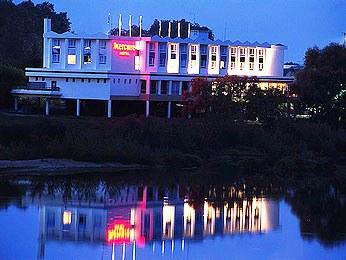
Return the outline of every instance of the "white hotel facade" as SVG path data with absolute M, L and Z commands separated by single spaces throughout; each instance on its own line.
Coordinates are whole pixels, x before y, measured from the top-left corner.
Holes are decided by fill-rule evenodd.
M 149 116 L 151 112 L 151 102 L 158 102 L 165 103 L 166 115 L 169 119 L 172 115 L 172 105 L 181 102 L 183 92 L 191 90 L 191 79 L 198 77 L 206 77 L 212 80 L 223 75 L 257 76 L 260 88 L 268 88 L 272 87 L 286 89 L 293 78 L 283 76 L 284 53 L 286 46 L 279 44 L 221 41 L 208 39 L 208 32 L 192 31 L 189 38 L 147 37 L 112 36 L 107 34 L 81 35 L 68 32 L 60 34 L 51 31 L 51 19 L 44 19 L 43 68 L 26 68 L 27 86 L 15 88 L 12 92 L 15 98 L 15 110 L 18 110 L 18 97 L 41 97 L 45 99 L 45 112 L 48 116 L 50 109 L 50 101 L 54 99 L 69 100 L 74 100 L 76 105 L 76 115 L 81 116 L 81 100 L 99 100 L 105 102 L 108 117 L 112 117 L 112 103 L 120 101 L 133 101 L 143 103 L 143 115 Z

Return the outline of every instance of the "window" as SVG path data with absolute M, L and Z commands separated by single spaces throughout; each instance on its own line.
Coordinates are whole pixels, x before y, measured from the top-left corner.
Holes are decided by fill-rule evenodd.
M 138 79 L 136 79 L 135 82 L 136 86 L 138 83 Z
M 69 39 L 68 42 L 68 63 L 69 65 L 73 65 L 76 64 L 76 40 L 74 39 Z
M 72 78 L 72 82 L 75 82 L 75 78 Z
M 201 45 L 200 48 L 200 67 L 202 68 L 206 68 L 207 60 L 207 45 Z
M 70 81 L 68 80 L 70 79 L 66 78 L 66 82 Z
M 220 49 L 220 69 L 225 69 L 227 66 L 227 53 L 228 47 L 226 46 L 221 46 Z
M 156 94 L 157 92 L 157 81 L 153 80 L 151 80 L 150 83 L 150 94 Z
M 107 80 L 108 79 L 104 79 L 103 81 L 106 85 Z
M 153 43 L 149 43 L 149 65 L 150 67 L 154 67 L 155 65 L 155 44 Z
M 172 81 L 172 95 L 179 95 L 179 88 L 180 86 L 179 81 Z
M 167 95 L 168 91 L 168 81 L 161 81 L 161 95 Z
M 118 84 L 120 84 L 121 79 L 119 77 L 118 80 Z
M 113 84 L 117 83 L 116 82 L 115 77 L 113 80 Z
M 100 40 L 99 42 L 99 46 L 100 50 L 105 50 L 106 48 L 107 43 L 106 40 Z
M 140 80 L 141 84 L 141 92 L 142 94 L 146 94 L 146 80 Z
M 187 44 L 180 44 L 180 67 L 182 68 L 186 68 L 187 64 Z
M 52 54 L 52 62 L 55 63 L 59 63 L 60 61 L 60 51 L 61 53 L 60 40 L 58 39 L 53 39 Z
M 124 84 L 128 83 L 127 82 L 127 79 L 124 79 Z
M 177 57 L 177 44 L 172 44 L 170 45 L 171 55 L 171 59 L 176 59 Z
M 83 54 L 83 58 L 84 64 L 90 64 L 92 62 L 91 57 L 91 40 L 85 40 L 84 43 Z
M 102 64 L 106 64 L 107 60 L 107 56 L 103 54 L 100 54 L 99 57 L 99 63 Z
M 191 61 L 196 61 L 197 59 L 197 46 L 195 45 L 191 45 Z M 194 63 L 191 63 L 191 67 L 193 64 Z
M 211 49 L 211 69 L 215 69 L 216 68 L 217 60 L 217 46 L 212 46 L 210 47 Z
M 240 67 L 240 70 L 243 70 L 245 67 L 245 48 L 240 48 L 239 51 L 240 56 L 239 59 L 240 65 L 239 63 Z
M 258 57 L 259 55 L 258 60 L 259 63 L 258 66 L 259 71 L 262 71 L 264 67 L 264 49 L 259 49 L 258 52 Z
M 160 61 L 159 66 L 161 67 L 165 67 L 166 65 L 166 43 L 160 43 L 159 46 L 159 55 L 160 55 L 159 57 Z
M 129 84 L 131 84 L 132 80 L 130 78 L 129 80 Z
M 97 83 L 100 83 L 100 81 L 101 80 L 97 79 Z
M 57 87 L 57 81 L 51 81 L 51 88 L 53 89 Z
M 92 82 L 91 81 L 91 79 L 88 79 L 88 83 Z
M 81 82 L 84 83 L 84 78 L 83 79 L 82 77 Z

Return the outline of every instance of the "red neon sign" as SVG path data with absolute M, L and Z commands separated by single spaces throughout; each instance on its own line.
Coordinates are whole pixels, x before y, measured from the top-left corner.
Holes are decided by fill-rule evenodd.
M 115 243 L 119 243 L 130 242 L 130 233 L 132 226 L 126 223 L 115 223 L 114 225 L 110 227 L 107 231 L 107 241 L 110 242 Z
M 113 49 L 117 52 L 119 56 L 129 56 L 137 50 L 135 43 L 131 42 L 113 42 Z

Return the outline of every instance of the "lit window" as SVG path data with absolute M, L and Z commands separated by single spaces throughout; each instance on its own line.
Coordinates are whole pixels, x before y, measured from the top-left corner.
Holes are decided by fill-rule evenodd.
M 217 58 L 217 46 L 211 46 L 211 69 L 215 69 L 216 68 Z
M 52 49 L 52 62 L 55 63 L 59 63 L 60 61 L 60 51 L 61 53 L 60 41 L 59 39 L 55 39 L 53 40 Z
M 84 64 L 90 64 L 92 62 L 91 57 L 91 40 L 85 40 L 84 43 L 83 54 L 83 58 Z
M 172 59 L 176 59 L 177 57 L 177 44 L 171 44 L 170 46 L 171 56 L 170 54 L 171 58 Z
M 69 211 L 65 210 L 63 213 L 63 225 L 70 225 L 72 222 L 72 215 L 71 211 Z

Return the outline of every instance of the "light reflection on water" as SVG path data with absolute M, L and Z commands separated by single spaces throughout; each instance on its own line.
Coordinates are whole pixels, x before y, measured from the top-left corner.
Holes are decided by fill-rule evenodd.
M 191 185 L 177 185 L 165 186 L 129 184 L 113 185 L 101 181 L 84 186 L 83 193 L 79 184 L 58 185 L 54 182 L 53 188 L 49 182 L 26 187 L 18 202 L 7 202 L 9 207 L 0 211 L 0 220 L 1 226 L 0 259 L 213 259 L 251 259 L 255 257 L 263 259 L 302 259 L 306 258 L 323 259 L 346 259 L 346 248 L 344 242 L 332 247 L 326 247 L 319 241 L 306 239 L 306 234 L 301 233 L 302 226 L 311 220 L 298 219 L 292 212 L 291 206 L 275 195 L 263 195 L 263 191 L 249 194 L 242 189 L 238 189 L 230 185 L 213 186 L 208 184 L 205 189 Z

